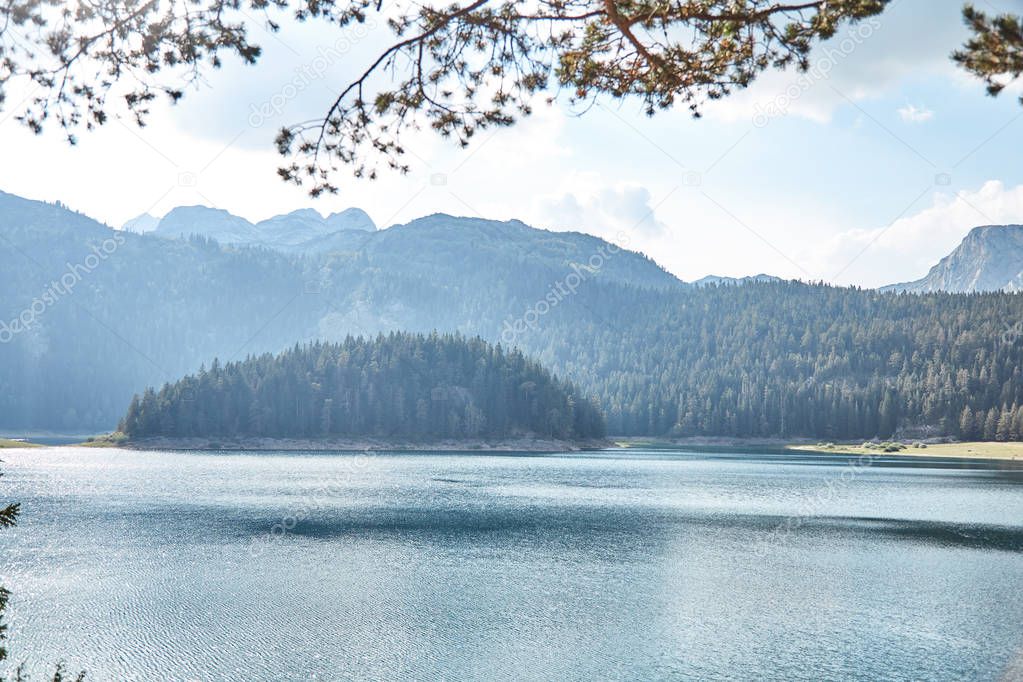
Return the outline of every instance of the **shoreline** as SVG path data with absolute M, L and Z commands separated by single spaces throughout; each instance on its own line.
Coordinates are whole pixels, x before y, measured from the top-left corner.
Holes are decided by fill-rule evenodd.
M 447 440 L 422 442 L 393 440 L 376 438 L 313 439 L 293 438 L 177 438 L 156 437 L 118 443 L 108 446 L 134 450 L 189 450 L 266 451 L 325 451 L 348 452 L 379 451 L 458 451 L 481 452 L 568 452 L 613 447 L 611 440 L 570 441 L 528 437 L 490 440 L 482 439 Z M 94 447 L 108 445 L 98 440 L 88 444 Z
M 755 448 L 766 448 L 783 453 L 812 453 L 826 455 L 867 455 L 897 458 L 935 458 L 968 461 L 992 460 L 1023 463 L 1023 441 L 983 441 L 937 442 L 933 439 L 922 441 L 923 447 L 913 447 L 912 443 L 921 441 L 892 441 L 900 443 L 905 447 L 897 451 L 887 452 L 877 448 L 863 448 L 861 440 L 854 443 L 822 443 L 817 439 L 805 438 L 801 439 L 709 437 L 667 438 L 610 438 L 617 447 L 662 449 L 683 448 L 723 450 L 743 450 Z
M 808 445 L 817 443 L 820 439 L 800 438 L 744 438 L 701 436 L 678 438 L 636 437 L 609 436 L 608 440 L 612 441 L 616 446 L 624 448 L 635 448 L 639 447 L 658 448 L 699 447 L 725 448 L 766 447 L 783 449 L 793 445 Z
M 131 441 L 118 434 L 106 434 L 81 443 L 55 445 L 0 439 L 0 448 L 107 447 L 143 451 L 153 450 L 190 451 L 212 450 L 229 451 L 303 451 L 348 452 L 380 451 L 411 452 L 415 451 L 556 453 L 614 449 L 692 449 L 698 451 L 738 451 L 764 449 L 780 454 L 812 453 L 826 455 L 868 455 L 910 459 L 933 458 L 968 461 L 991 460 L 1023 464 L 1023 441 L 1004 441 L 924 442 L 920 447 L 901 440 L 903 448 L 896 451 L 885 451 L 877 447 L 864 448 L 861 443 L 823 443 L 814 439 L 707 437 L 667 438 L 627 437 L 609 437 L 600 440 L 568 441 L 555 439 L 526 437 L 499 439 L 451 439 L 423 442 L 395 440 L 383 438 L 341 438 L 327 439 L 305 438 L 179 438 L 157 437 Z

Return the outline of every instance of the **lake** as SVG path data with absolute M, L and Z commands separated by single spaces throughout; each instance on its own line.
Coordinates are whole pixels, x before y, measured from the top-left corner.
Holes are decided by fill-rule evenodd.
M 73 448 L 4 451 L 0 499 L 22 502 L 20 525 L 0 534 L 3 582 L 13 593 L 8 613 L 11 660 L 40 675 L 60 658 L 95 680 L 580 679 L 997 680 L 1023 675 L 1023 475 L 978 462 L 971 469 L 930 461 L 654 450 L 616 450 L 550 455 L 143 452 Z

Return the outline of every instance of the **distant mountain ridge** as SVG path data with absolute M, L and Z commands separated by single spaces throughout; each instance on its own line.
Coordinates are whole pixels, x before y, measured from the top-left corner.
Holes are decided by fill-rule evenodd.
M 225 210 L 202 206 L 175 207 L 157 222 L 155 229 L 137 229 L 147 224 L 146 214 L 126 223 L 124 229 L 167 239 L 186 239 L 196 235 L 224 245 L 262 247 L 288 254 L 352 258 L 387 269 L 411 271 L 419 270 L 424 252 L 431 253 L 432 266 L 423 273 L 443 278 L 452 273 L 462 273 L 468 261 L 487 262 L 488 267 L 474 271 L 472 276 L 501 273 L 525 275 L 531 266 L 564 270 L 563 277 L 575 266 L 579 273 L 643 287 L 666 288 L 685 286 L 683 282 L 644 255 L 617 247 L 595 236 L 578 232 L 556 232 L 532 227 L 518 220 L 501 221 L 437 213 L 379 230 L 363 209 L 353 208 L 324 217 L 309 207 L 253 223 Z M 446 267 L 438 272 L 438 258 Z
M 519 220 L 498 221 L 472 217 L 458 217 L 437 213 L 379 231 L 360 245 L 359 258 L 390 271 L 398 270 L 431 276 L 443 281 L 452 273 L 460 273 L 472 262 L 473 277 L 492 284 L 503 278 L 523 278 L 549 288 L 573 272 L 582 277 L 642 288 L 674 289 L 686 286 L 683 282 L 645 255 L 616 246 L 587 233 L 551 231 L 532 227 Z M 423 257 L 429 253 L 428 263 Z
M 125 231 L 141 234 L 152 232 L 156 229 L 161 219 L 148 213 L 144 213 L 127 221 L 122 225 L 121 229 Z
M 376 231 L 377 227 L 368 214 L 360 208 L 351 208 L 324 217 L 314 209 L 308 208 L 297 210 L 254 223 L 222 209 L 197 205 L 175 207 L 160 220 L 144 214 L 124 224 L 121 229 L 139 233 L 150 233 L 156 236 L 173 239 L 200 236 L 228 245 L 262 247 L 291 252 L 318 251 L 324 239 L 348 233 L 366 234 Z
M 881 291 L 899 291 L 917 293 L 939 292 L 964 293 L 999 291 L 1014 292 L 1023 290 L 1023 225 L 987 225 L 973 228 L 955 249 L 931 268 L 926 276 L 918 280 L 881 287 Z
M 592 258 L 600 267 L 584 264 L 590 270 L 601 270 L 621 250 L 595 236 L 578 232 L 556 232 L 534 228 L 519 220 L 499 221 L 437 213 L 385 229 L 379 229 L 364 210 L 353 208 L 324 217 L 312 208 L 300 209 L 255 223 L 221 209 L 198 205 L 175 207 L 161 219 L 145 213 L 125 223 L 122 230 L 174 239 L 201 236 L 225 245 L 266 247 L 286 253 L 307 254 L 353 253 L 361 250 L 376 254 L 393 249 L 404 237 L 403 230 L 411 229 L 437 247 L 468 235 L 473 244 L 478 237 L 497 238 L 503 253 L 517 253 L 521 257 L 540 255 L 546 247 L 562 254 L 565 265 L 580 264 Z M 643 286 L 670 287 L 687 285 L 648 258 L 626 251 L 624 260 L 645 259 L 647 272 L 631 282 Z M 778 277 L 762 274 L 742 277 L 726 277 L 709 275 L 693 282 L 691 286 L 728 285 L 783 281 Z M 408 258 L 416 258 L 415 250 L 399 247 Z M 607 258 L 600 256 L 602 245 L 608 245 Z M 535 240 L 535 231 L 545 234 L 540 243 Z M 394 229 L 403 234 L 402 238 L 396 242 Z
M 730 286 L 751 283 L 780 282 L 782 279 L 778 277 L 761 273 L 756 275 L 740 277 L 734 277 L 709 275 L 692 282 L 692 286 L 701 287 L 710 285 L 725 286 Z

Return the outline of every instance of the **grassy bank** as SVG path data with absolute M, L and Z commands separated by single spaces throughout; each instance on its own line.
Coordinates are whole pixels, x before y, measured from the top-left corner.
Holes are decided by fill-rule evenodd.
M 25 441 L 6 439 L 0 438 L 0 449 L 17 448 L 31 448 L 46 447 L 42 445 Z
M 895 451 L 886 451 L 878 447 L 867 448 L 860 445 L 842 444 L 812 445 L 802 444 L 785 446 L 788 450 L 830 453 L 835 454 L 866 454 L 896 456 L 939 457 L 973 459 L 994 459 L 1014 461 L 1023 461 L 1023 442 L 961 442 L 930 444 L 920 447 L 905 445 L 903 449 Z
M 76 446 L 87 447 L 117 447 L 122 445 L 127 441 L 127 437 L 123 434 L 119 432 L 114 432 L 92 437 L 81 443 L 76 444 Z
M 658 449 L 673 449 L 688 448 L 697 450 L 704 449 L 735 449 L 766 448 L 774 450 L 782 449 L 794 444 L 791 439 L 769 438 L 703 437 L 668 438 L 644 437 L 630 437 L 612 436 L 608 438 L 615 447 L 625 448 Z M 813 442 L 808 439 L 799 445 L 809 444 Z

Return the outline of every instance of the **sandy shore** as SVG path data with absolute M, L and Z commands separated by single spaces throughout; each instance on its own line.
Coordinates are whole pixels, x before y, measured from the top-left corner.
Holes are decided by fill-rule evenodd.
M 776 439 L 772 438 L 750 439 L 723 437 L 692 437 L 672 439 L 642 438 L 611 438 L 615 445 L 624 448 L 669 448 L 752 449 L 760 447 L 775 450 L 787 450 L 797 452 L 810 452 L 826 454 L 861 455 L 866 454 L 889 457 L 928 457 L 971 460 L 976 459 L 1001 460 L 1023 463 L 1023 442 L 963 442 L 945 443 L 925 442 L 926 448 L 912 447 L 912 441 L 901 441 L 906 448 L 895 452 L 884 452 L 877 448 L 869 449 L 862 447 L 862 440 L 855 443 L 836 443 L 829 446 L 821 445 L 817 439 Z
M 924 448 L 907 447 L 896 452 L 883 452 L 877 449 L 867 449 L 857 445 L 839 444 L 829 447 L 802 444 L 786 446 L 789 450 L 817 452 L 833 454 L 869 454 L 888 457 L 933 457 L 967 459 L 984 459 L 1023 462 L 1023 442 L 962 442 L 958 443 L 941 443 L 929 444 Z

